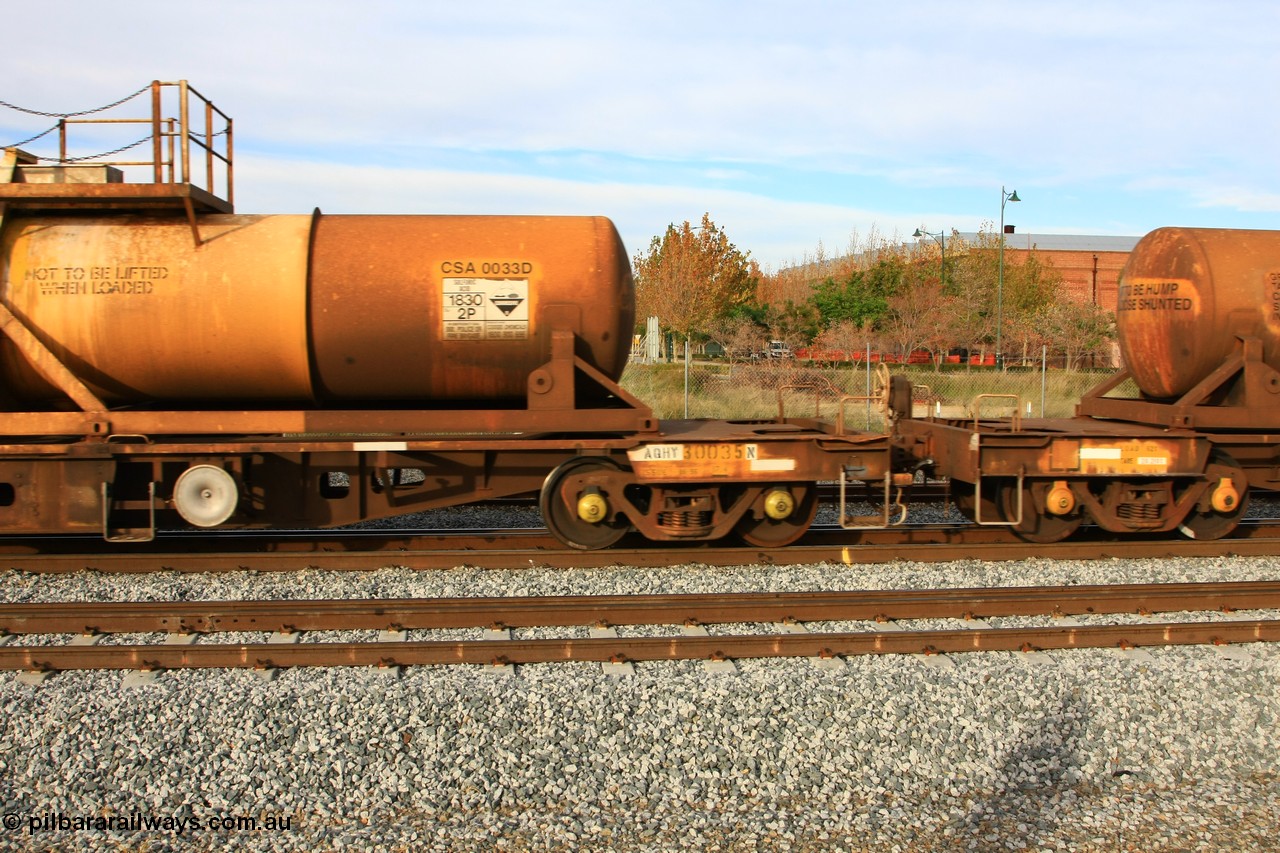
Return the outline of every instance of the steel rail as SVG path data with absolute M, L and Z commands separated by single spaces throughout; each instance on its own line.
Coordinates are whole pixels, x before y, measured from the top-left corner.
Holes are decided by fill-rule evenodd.
M 957 653 L 980 651 L 1034 651 L 1107 647 L 1125 648 L 1280 641 L 1280 620 L 1263 620 L 1250 622 L 1170 623 L 1106 626 L 886 632 L 520 640 L 502 641 L 428 641 L 360 643 L 236 644 L 196 646 L 148 645 L 36 647 L 0 646 L 0 670 L 62 671 L 75 669 L 148 670 L 207 668 L 278 668 L 304 666 L 347 666 L 390 667 L 443 664 L 519 664 L 576 661 L 608 662 L 781 657 L 830 657 L 874 654 Z
M 288 632 L 324 630 L 399 630 L 483 627 L 540 627 L 553 626 L 847 621 L 940 618 L 973 619 L 1004 616 L 1065 615 L 1280 609 L 1280 581 L 935 589 L 701 594 L 380 599 L 332 599 L 245 601 L 65 602 L 0 604 L 0 634 L 105 633 L 200 633 L 257 631 Z
M 28 540 L 0 544 L 0 568 L 43 573 L 61 573 L 90 570 L 111 573 L 262 571 L 368 571 L 390 566 L 427 570 L 463 566 L 516 569 L 534 567 L 658 567 L 681 563 L 716 565 L 770 564 L 785 565 L 820 563 L 871 564 L 898 561 L 947 562 L 961 559 L 1007 561 L 1032 557 L 1058 559 L 1167 558 L 1280 555 L 1280 525 L 1259 524 L 1240 527 L 1232 537 L 1211 541 L 1143 536 L 1111 539 L 1088 535 L 1053 544 L 1027 544 L 1003 529 L 932 525 L 853 533 L 834 530 L 813 529 L 800 543 L 783 548 L 767 549 L 711 543 L 671 543 L 633 547 L 625 544 L 596 552 L 565 549 L 543 531 L 530 530 L 451 535 L 389 534 L 360 536 L 313 530 L 293 537 L 255 538 L 238 535 L 161 538 L 147 548 L 107 547 L 99 540 Z

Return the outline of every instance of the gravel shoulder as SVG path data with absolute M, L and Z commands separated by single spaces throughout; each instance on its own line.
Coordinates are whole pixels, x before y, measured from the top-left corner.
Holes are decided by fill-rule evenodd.
M 698 662 L 639 664 L 633 677 L 612 678 L 594 664 L 526 665 L 510 678 L 476 667 L 417 667 L 397 678 L 366 670 L 292 670 L 269 682 L 247 672 L 174 672 L 141 687 L 123 688 L 120 673 L 71 673 L 34 687 L 0 673 L 0 805 L 19 825 L 0 834 L 0 850 L 404 849 L 819 850 L 1276 850 L 1280 809 L 1280 648 L 1258 645 L 1238 659 L 1209 648 L 1161 648 L 1140 659 L 1103 651 L 1051 652 L 1038 663 L 1014 653 L 958 655 L 949 667 L 918 656 L 853 658 L 837 671 L 803 660 L 740 661 L 736 675 L 711 674 Z M 441 572 L 161 575 L 129 578 L 0 574 L 9 601 L 545 594 L 922 587 L 1280 578 L 1277 559 L 1210 560 L 911 564 L 832 566 L 494 571 L 462 568 Z M 94 827 L 95 819 L 170 818 L 170 828 Z M 80 828 L 58 828 L 61 819 L 82 819 Z

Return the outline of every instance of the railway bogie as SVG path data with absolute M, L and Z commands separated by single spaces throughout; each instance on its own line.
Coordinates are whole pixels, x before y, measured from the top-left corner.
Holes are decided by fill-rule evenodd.
M 902 446 L 935 474 L 949 478 L 960 510 L 978 524 L 1009 527 L 1024 539 L 1041 542 L 1056 541 L 1073 534 L 1086 520 L 1112 533 L 1163 533 L 1179 529 L 1203 539 L 1225 534 L 1223 517 L 1238 519 L 1248 484 L 1243 472 L 1204 435 L 1083 418 L 1024 421 L 1017 418 L 997 421 L 911 420 L 899 425 Z
M 914 421 L 902 425 L 903 447 L 919 459 L 933 475 L 949 478 L 956 505 L 967 518 L 981 525 L 1006 527 L 1030 542 L 1053 542 L 1068 538 L 1085 523 L 1119 535 L 1171 533 L 1176 530 L 1193 539 L 1218 539 L 1231 533 L 1245 513 L 1252 491 L 1275 489 L 1276 460 L 1270 436 L 1218 435 L 1200 432 L 1159 430 L 1151 427 L 1078 417 L 1073 419 L 992 422 Z M 1231 450 L 1251 451 L 1245 463 L 1233 457 Z

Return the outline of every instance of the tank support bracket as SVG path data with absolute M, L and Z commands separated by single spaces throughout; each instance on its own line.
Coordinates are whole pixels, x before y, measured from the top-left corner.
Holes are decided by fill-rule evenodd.
M 574 411 L 576 399 L 576 379 L 579 374 L 592 381 L 632 409 L 640 411 L 648 411 L 649 407 L 637 398 L 627 392 L 603 373 L 575 354 L 575 332 L 558 327 L 551 332 L 551 360 L 530 374 L 528 382 L 528 406 L 530 410 Z
M 65 394 L 84 412 L 105 412 L 106 405 L 82 383 L 5 305 L 0 304 L 0 328 L 39 373 L 44 378 Z
M 1077 415 L 1089 417 L 1110 418 L 1183 429 L 1280 429 L 1280 373 L 1265 362 L 1262 341 L 1253 337 L 1238 337 L 1236 349 L 1219 366 L 1179 399 L 1168 401 L 1128 398 L 1113 398 L 1104 396 L 1132 375 L 1127 371 L 1122 371 L 1110 380 L 1085 394 L 1077 407 Z
M 106 407 L 5 305 L 0 304 L 0 328 L 44 378 L 64 393 L 85 412 L 104 412 Z M 17 163 L 32 163 L 36 160 L 15 148 L 6 148 L 0 158 L 0 183 L 10 183 Z M 7 204 L 0 201 L 0 225 L 7 210 Z

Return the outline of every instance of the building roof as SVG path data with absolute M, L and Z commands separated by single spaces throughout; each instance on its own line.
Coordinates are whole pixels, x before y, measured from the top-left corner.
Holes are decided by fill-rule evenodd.
M 1037 234 L 1029 232 L 1016 232 L 1005 236 L 1006 248 L 1026 250 L 1033 247 L 1040 251 L 1111 252 L 1131 252 L 1141 238 L 1136 236 L 1080 235 L 1058 234 Z M 979 234 L 971 232 L 960 232 L 959 236 L 972 243 L 977 242 Z

